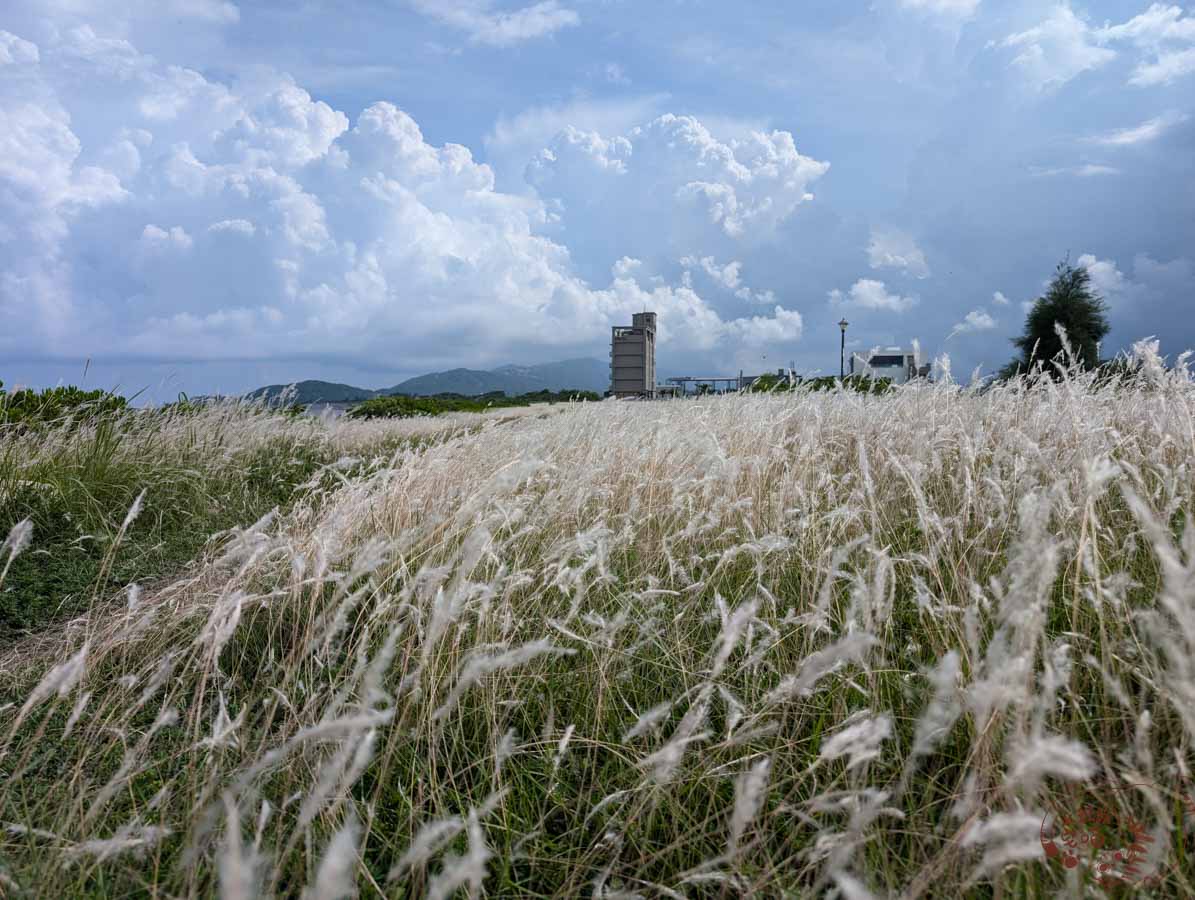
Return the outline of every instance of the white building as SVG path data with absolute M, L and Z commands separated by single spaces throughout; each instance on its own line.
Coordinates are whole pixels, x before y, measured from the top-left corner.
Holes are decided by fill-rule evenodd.
M 928 376 L 930 366 L 922 364 L 920 349 L 906 349 L 898 347 L 877 348 L 863 352 L 853 352 L 850 361 L 850 375 L 863 375 L 874 378 L 888 378 L 894 383 L 905 383 L 914 378 Z

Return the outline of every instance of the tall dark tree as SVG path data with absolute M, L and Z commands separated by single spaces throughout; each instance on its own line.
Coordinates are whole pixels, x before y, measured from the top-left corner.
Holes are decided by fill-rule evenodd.
M 1099 344 L 1110 330 L 1104 300 L 1091 288 L 1089 271 L 1085 268 L 1072 266 L 1066 259 L 1058 266 L 1045 294 L 1037 299 L 1028 314 L 1023 334 L 1012 341 L 1021 353 L 1000 373 L 1006 377 L 1017 373 L 1031 371 L 1039 361 L 1053 374 L 1058 373 L 1050 362 L 1063 352 L 1063 346 L 1055 325 L 1061 325 L 1065 330 L 1067 340 L 1078 362 L 1086 369 L 1099 366 Z

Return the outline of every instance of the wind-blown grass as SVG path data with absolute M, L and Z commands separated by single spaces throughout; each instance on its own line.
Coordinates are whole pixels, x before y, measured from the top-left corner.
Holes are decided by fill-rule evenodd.
M 32 552 L 13 560 L 0 595 L 0 640 L 12 638 L 85 611 L 111 585 L 175 575 L 214 536 L 233 526 L 256 520 L 274 507 L 288 508 L 296 497 L 316 483 L 340 483 L 319 475 L 389 453 L 404 443 L 464 428 L 460 415 L 438 423 L 383 429 L 362 423 L 330 429 L 315 419 L 281 415 L 263 404 L 231 404 L 136 410 L 92 403 L 52 420 L 0 422 L 0 533 L 28 518 L 38 538 Z M 114 539 L 127 510 L 139 494 L 145 494 L 143 513 L 122 538 L 120 553 L 112 552 Z
M 948 383 L 909 386 L 883 396 L 802 391 L 649 404 L 593 403 L 485 423 L 412 444 L 299 497 L 288 512 L 238 529 L 185 580 L 144 589 L 56 632 L 41 656 L 0 659 L 0 884 L 47 894 L 285 896 L 543 896 L 1050 895 L 1092 879 L 1090 870 L 1047 863 L 1037 837 L 1046 809 L 1076 784 L 1151 783 L 1139 792 L 1167 854 L 1159 893 L 1190 895 L 1190 828 L 1177 805 L 1195 737 L 1195 529 L 1190 526 L 1195 458 L 1195 388 L 1184 366 L 1167 373 L 1143 344 L 1144 371 L 1119 386 L 1080 375 L 972 390 Z M 337 445 L 359 424 L 326 424 L 322 439 Z

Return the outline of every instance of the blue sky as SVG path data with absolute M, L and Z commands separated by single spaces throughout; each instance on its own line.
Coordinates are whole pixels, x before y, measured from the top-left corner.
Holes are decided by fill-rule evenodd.
M 956 376 L 1005 363 L 1030 301 L 1064 255 L 1089 268 L 1112 313 L 1107 353 L 1154 334 L 1171 357 L 1195 341 L 1195 11 L 1167 3 L 914 0 L 818 3 L 420 0 L 305 2 L 9 0 L 0 15 L 0 377 L 9 385 L 78 382 L 89 358 L 88 385 L 140 390 L 154 400 L 314 377 L 379 387 L 428 370 L 606 355 L 609 328 L 646 306 L 661 313 L 660 373 L 756 371 L 794 360 L 801 371 L 836 371 L 839 318 L 847 317 L 855 347 L 919 342 L 929 356 L 948 352 Z

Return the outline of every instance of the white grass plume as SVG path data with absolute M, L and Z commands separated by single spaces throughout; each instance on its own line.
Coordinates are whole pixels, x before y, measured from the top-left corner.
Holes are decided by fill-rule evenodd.
M 358 848 L 361 836 L 361 827 L 355 813 L 350 812 L 345 822 L 329 842 L 319 865 L 314 882 L 304 891 L 303 900 L 341 900 L 356 896 L 357 890 L 355 874 L 358 862 Z
M 424 865 L 438 852 L 449 844 L 466 826 L 466 820 L 457 814 L 446 818 L 426 823 L 417 832 L 407 849 L 387 875 L 387 883 L 402 876 L 406 871 Z M 490 795 L 478 808 L 470 810 L 470 815 L 479 821 L 485 819 L 499 808 L 508 793 L 505 789 Z
M 495 777 L 500 776 L 502 768 L 506 761 L 512 757 L 516 751 L 517 747 L 517 735 L 514 729 L 508 729 L 499 740 L 495 750 Z
M 331 799 L 344 796 L 367 766 L 375 750 L 377 735 L 376 729 L 370 729 L 362 733 L 348 736 L 333 755 L 321 766 L 316 783 L 303 799 L 298 820 L 300 829 L 307 826 Z
M 68 861 L 73 861 L 83 857 L 91 857 L 98 863 L 122 854 L 130 854 L 141 857 L 151 848 L 170 835 L 172 831 L 166 827 L 145 825 L 135 821 L 122 826 L 112 838 L 87 840 L 69 847 L 66 852 Z
M 222 900 L 253 900 L 260 896 L 259 889 L 261 877 L 262 861 L 252 848 L 246 848 L 242 842 L 239 808 L 231 795 L 225 794 L 226 821 L 224 841 L 218 856 L 218 873 L 219 895 Z
M 472 898 L 479 897 L 487 870 L 487 864 L 492 854 L 485 841 L 476 810 L 470 810 L 465 826 L 468 836 L 468 852 L 463 856 L 452 855 L 445 858 L 441 869 L 429 884 L 427 896 L 430 900 L 446 900 L 462 887 L 467 887 L 467 895 Z
M 877 895 L 868 890 L 862 881 L 855 876 L 845 871 L 838 871 L 833 875 L 833 879 L 843 900 L 878 900 Z
M 657 704 L 641 714 L 633 725 L 622 735 L 622 742 L 627 743 L 656 728 L 670 713 L 674 705 L 674 701 L 670 700 Z
M 459 815 L 424 824 L 419 830 L 405 852 L 388 874 L 387 881 L 392 881 L 398 878 L 407 870 L 424 864 L 436 853 L 450 842 L 464 828 L 464 821 Z
M 712 685 L 705 683 L 700 688 L 695 699 L 678 724 L 669 740 L 659 749 L 640 761 L 640 766 L 648 770 L 651 778 L 655 781 L 661 783 L 667 782 L 673 777 L 683 758 L 688 747 L 692 744 L 710 737 L 711 733 L 707 731 L 697 732 L 705 723 L 708 715 L 712 690 Z
M 64 726 L 63 735 L 64 740 L 71 734 L 83 715 L 87 705 L 92 697 L 92 693 L 89 690 L 80 694 Z
M 754 763 L 736 778 L 734 805 L 727 851 L 732 858 L 737 851 L 742 836 L 745 830 L 757 816 L 765 800 L 771 768 L 771 758 L 765 757 Z
M 1018 811 L 1006 813 L 997 813 L 973 825 L 966 833 L 959 844 L 963 847 L 983 847 L 982 857 L 972 877 L 977 878 L 997 870 L 1012 862 L 1041 858 L 1040 830 L 1045 814 L 1041 811 Z
M 873 716 L 867 709 L 849 717 L 844 728 L 836 732 L 823 742 L 819 752 L 818 762 L 825 762 L 845 756 L 849 757 L 846 769 L 851 770 L 879 756 L 881 744 L 892 734 L 892 719 L 887 715 Z
M 80 681 L 84 673 L 89 648 L 86 642 L 75 654 L 65 661 L 53 667 L 31 692 L 22 710 L 22 716 L 34 707 L 55 693 L 60 697 L 65 697 Z
M 14 524 L 9 531 L 4 541 L 0 546 L 0 555 L 7 551 L 7 558 L 4 563 L 4 567 L 0 572 L 0 585 L 2 585 L 12 563 L 15 558 L 28 547 L 31 542 L 33 533 L 33 527 L 31 519 L 25 518 Z
M 0 760 L 4 757 L 9 743 L 28 714 L 37 706 L 53 695 L 64 697 L 78 684 L 84 675 L 89 647 L 86 641 L 79 650 L 65 661 L 52 667 L 30 693 L 17 715 L 4 744 L 0 746 Z
M 137 496 L 127 512 L 125 517 L 119 530 L 119 534 L 123 535 L 140 514 L 147 491 L 143 489 Z
M 0 552 L 7 551 L 11 557 L 15 557 L 28 547 L 31 542 L 33 533 L 33 523 L 28 517 L 14 524 L 10 529 L 4 541 L 0 546 Z
M 446 717 L 467 690 L 487 675 L 523 665 L 541 656 L 548 655 L 575 655 L 575 650 L 559 647 L 544 638 L 501 653 L 474 657 L 464 666 L 453 688 L 440 707 L 433 712 L 431 717 L 433 721 L 439 721 Z
M 854 632 L 821 650 L 807 656 L 797 674 L 785 676 L 781 681 L 764 699 L 767 704 L 779 703 L 795 697 L 807 697 L 811 695 L 815 686 L 822 678 L 849 663 L 863 661 L 868 651 L 878 642 L 874 636 L 864 632 Z
M 713 662 L 710 678 L 715 679 L 721 674 L 743 632 L 755 616 L 757 609 L 757 601 L 752 600 L 741 605 L 728 615 L 723 611 L 723 622 L 718 641 L 718 650 Z M 724 603 L 719 595 L 716 599 L 720 606 Z
M 933 692 L 929 703 L 917 721 L 911 755 L 913 760 L 931 752 L 937 744 L 949 731 L 957 719 L 961 711 L 958 682 L 962 660 L 957 651 L 951 650 L 939 661 L 929 678 Z
M 554 783 L 556 780 L 568 746 L 571 740 L 575 730 L 575 724 L 570 724 L 566 729 L 559 741 L 554 755 L 552 767 L 552 777 Z
M 238 742 L 237 732 L 243 722 L 247 710 L 242 707 L 235 720 L 229 717 L 223 691 L 218 694 L 218 706 L 214 716 L 210 734 L 199 743 L 203 746 L 214 748 L 229 745 L 235 746 Z
M 1010 748 L 1011 768 L 1005 780 L 1006 788 L 1012 790 L 1022 789 L 1032 795 L 1036 794 L 1044 777 L 1050 777 L 1070 781 L 1084 781 L 1092 777 L 1097 771 L 1096 761 L 1090 750 L 1080 742 L 1057 735 L 1034 736 L 1025 744 L 1013 744 Z

